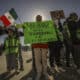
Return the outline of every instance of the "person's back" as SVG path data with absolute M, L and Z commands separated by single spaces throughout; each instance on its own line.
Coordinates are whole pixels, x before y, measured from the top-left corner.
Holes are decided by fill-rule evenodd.
M 40 80 L 40 78 L 42 75 L 43 74 L 45 78 L 45 80 L 49 80 L 49 77 L 47 71 L 47 59 L 48 47 L 47 43 L 35 43 L 33 44 L 32 45 L 32 52 L 33 58 L 34 62 L 33 60 L 33 66 L 35 70 L 36 68 L 37 75 L 35 80 Z M 43 21 L 42 20 L 42 16 L 38 15 L 36 17 L 36 21 L 39 22 Z M 34 75 L 34 74 L 33 73 L 33 75 Z
M 37 44 L 32 44 L 32 48 L 48 48 L 48 45 L 45 43 L 35 43 Z M 41 22 L 42 20 L 42 16 L 38 15 L 37 14 L 36 19 L 37 22 Z

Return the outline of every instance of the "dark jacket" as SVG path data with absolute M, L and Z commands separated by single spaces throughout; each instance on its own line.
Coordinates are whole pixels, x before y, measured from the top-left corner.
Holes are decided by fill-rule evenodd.
M 78 32 L 76 32 L 79 27 L 78 22 L 72 21 L 68 21 L 68 27 L 70 34 L 72 43 L 75 44 L 80 44 L 80 40 L 77 38 L 77 34 L 76 33 Z

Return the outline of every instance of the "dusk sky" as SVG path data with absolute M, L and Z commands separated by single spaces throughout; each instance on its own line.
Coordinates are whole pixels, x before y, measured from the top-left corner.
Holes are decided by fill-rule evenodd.
M 50 11 L 60 10 L 64 10 L 65 16 L 68 17 L 71 12 L 76 12 L 80 18 L 80 0 L 0 0 L 0 16 L 4 14 L 6 12 L 12 8 L 14 8 L 22 22 L 33 21 L 35 21 L 35 16 L 41 14 L 45 21 L 46 20 L 50 20 L 51 19 L 50 15 Z M 3 41 L 4 36 L 1 37 L 0 35 L 0 42 Z M 20 23 L 18 19 L 17 19 L 16 23 Z
M 35 16 L 38 14 L 42 15 L 45 21 L 46 20 L 50 19 L 50 12 L 49 14 L 50 11 L 59 10 L 64 10 L 66 18 L 68 16 L 70 12 L 77 12 L 77 13 L 80 17 L 79 13 L 80 15 L 80 0 L 0 0 L 0 15 L 4 14 L 4 13 L 12 8 L 16 8 L 15 9 L 18 15 L 22 22 L 27 21 L 25 22 L 30 21 L 34 21 L 35 20 Z M 18 22 L 19 22 L 19 20 L 15 21 Z

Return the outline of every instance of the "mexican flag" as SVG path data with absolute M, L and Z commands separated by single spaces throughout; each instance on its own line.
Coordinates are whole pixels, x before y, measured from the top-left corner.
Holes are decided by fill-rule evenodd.
M 18 16 L 13 8 L 0 17 L 0 19 L 6 27 L 8 27 L 13 24 L 14 24 L 15 20 L 19 17 Z

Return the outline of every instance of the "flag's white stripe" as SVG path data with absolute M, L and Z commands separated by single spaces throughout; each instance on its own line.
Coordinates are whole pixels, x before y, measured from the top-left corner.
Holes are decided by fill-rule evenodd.
M 9 12 L 7 12 L 4 14 L 7 19 L 8 19 L 11 24 L 13 24 L 15 20 L 14 19 Z

